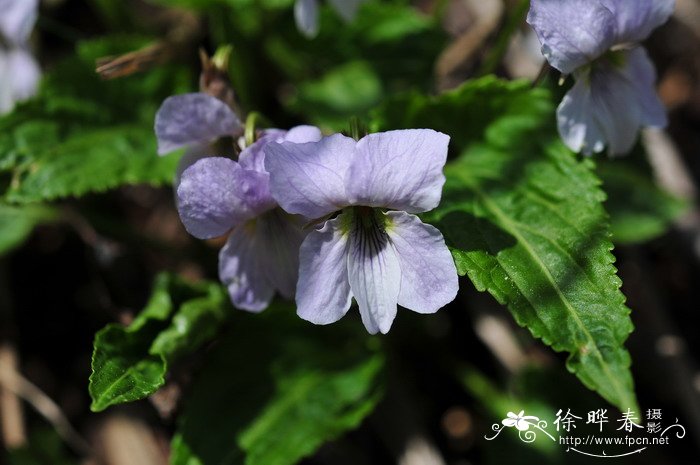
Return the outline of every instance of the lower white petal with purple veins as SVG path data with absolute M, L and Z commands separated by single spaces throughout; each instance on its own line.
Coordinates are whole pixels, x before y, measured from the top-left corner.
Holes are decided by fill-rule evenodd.
M 341 214 L 337 218 L 327 221 L 320 230 L 311 231 L 302 244 L 299 253 L 299 276 L 296 292 L 297 313 L 301 318 L 316 324 L 329 324 L 338 321 L 346 314 L 350 307 L 352 298 L 348 276 L 348 263 L 347 254 L 349 235 L 346 227 L 348 219 L 346 214 Z
M 401 284 L 398 299 L 399 305 L 413 311 L 425 314 L 434 313 L 455 299 L 458 291 L 458 276 L 454 261 L 441 233 L 436 227 L 422 223 L 418 217 L 402 212 L 388 212 L 387 234 L 396 252 L 401 270 Z
M 339 320 L 347 313 L 353 296 L 357 302 L 362 320 L 367 330 L 372 334 L 389 332 L 397 313 L 397 304 L 419 313 L 433 313 L 456 298 L 458 287 L 458 277 L 454 262 L 440 232 L 432 226 L 424 224 L 416 216 L 401 212 L 385 212 L 369 207 L 354 207 L 343 212 L 336 218 L 325 223 L 322 229 L 311 232 L 300 248 L 300 267 L 296 298 L 299 316 L 316 324 L 328 324 Z
M 631 150 L 637 138 L 640 128 L 644 126 L 663 127 L 666 123 L 665 110 L 656 93 L 655 84 L 656 77 L 653 65 L 642 48 L 619 52 L 611 59 L 620 62 L 598 61 L 590 69 L 577 73 L 575 86 L 567 93 L 557 111 L 557 117 L 560 134 L 569 148 L 589 154 L 602 151 L 606 145 L 611 154 L 624 154 Z
M 162 155 L 185 146 L 208 143 L 223 136 L 234 136 L 241 131 L 242 125 L 235 113 L 224 102 L 204 93 L 191 93 L 182 95 L 171 96 L 164 101 L 156 115 L 155 130 L 158 141 L 158 153 Z
M 238 308 L 253 312 L 259 312 L 267 308 L 274 294 L 275 289 L 267 278 L 267 272 L 264 261 L 260 259 L 260 254 L 269 253 L 265 248 L 266 244 L 261 243 L 256 233 L 254 221 L 237 227 L 230 235 L 225 246 L 221 250 L 219 256 L 219 277 L 227 288 L 233 304 Z
M 396 316 L 401 282 L 401 269 L 396 252 L 384 228 L 384 214 L 369 208 L 355 209 L 355 216 L 350 234 L 348 253 L 348 276 L 352 292 L 358 304 L 362 320 L 369 333 L 374 334 L 380 332 L 385 334 L 389 331 Z

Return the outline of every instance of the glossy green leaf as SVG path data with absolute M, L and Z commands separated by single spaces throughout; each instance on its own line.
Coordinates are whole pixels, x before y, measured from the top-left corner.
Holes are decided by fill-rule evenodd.
M 21 245 L 37 225 L 55 220 L 57 217 L 56 211 L 48 207 L 39 205 L 13 206 L 2 203 L 0 203 L 0 256 Z
M 460 156 L 445 168 L 446 180 L 441 207 L 425 216 L 441 229 L 452 251 L 460 274 L 467 274 L 478 290 L 490 292 L 500 303 L 507 305 L 517 322 L 555 350 L 569 352 L 567 367 L 587 386 L 621 409 L 636 406 L 629 355 L 623 344 L 633 328 L 615 269 L 607 215 L 602 204 L 605 199 L 591 159 L 580 160 L 562 145 L 553 126 L 553 103 L 545 89 L 530 89 L 529 82 L 502 82 L 492 77 L 466 83 L 462 88 L 435 98 L 413 97 L 377 115 L 377 127 L 429 127 L 446 132 L 453 137 L 451 149 Z
M 38 96 L 16 108 L 14 112 L 0 119 L 0 171 L 8 171 L 12 180 L 4 197 L 10 202 L 27 203 L 99 192 L 125 184 L 147 183 L 157 185 L 171 182 L 177 163 L 177 156 L 157 157 L 153 124 L 155 112 L 164 98 L 188 87 L 189 74 L 181 68 L 166 66 L 141 74 L 111 81 L 101 80 L 94 71 L 96 58 L 137 49 L 148 42 L 128 37 L 81 42 L 76 55 L 56 66 L 45 78 Z
M 291 308 L 274 306 L 260 315 L 237 314 L 231 331 L 209 355 L 185 402 L 173 444 L 172 464 L 177 465 L 290 465 L 311 454 L 324 443 L 357 426 L 373 409 L 382 394 L 382 371 L 384 360 L 376 339 L 365 334 L 354 320 L 350 326 L 342 322 L 330 327 L 317 327 L 298 319 Z
M 111 323 L 97 333 L 95 339 L 89 390 L 92 400 L 91 410 L 100 411 L 112 405 L 141 399 L 157 391 L 164 383 L 169 364 L 180 356 L 194 351 L 215 335 L 229 310 L 225 293 L 218 284 L 210 283 L 192 284 L 174 276 L 163 274 L 157 278 L 153 293 L 147 306 L 128 327 Z

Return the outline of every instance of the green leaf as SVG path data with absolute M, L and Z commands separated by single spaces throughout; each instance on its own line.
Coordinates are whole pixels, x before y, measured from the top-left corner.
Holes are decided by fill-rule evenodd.
M 291 110 L 303 114 L 309 114 L 314 124 L 324 127 L 330 127 L 340 130 L 345 128 L 350 117 L 356 115 L 363 115 L 380 102 L 383 91 L 381 81 L 369 64 L 362 61 L 355 61 L 343 65 L 331 70 L 320 79 L 316 81 L 305 82 L 300 87 L 298 93 L 288 104 Z
M 153 124 L 155 112 L 164 98 L 188 87 L 189 75 L 182 68 L 164 66 L 142 74 L 110 81 L 101 80 L 94 71 L 96 58 L 137 49 L 148 42 L 127 36 L 79 43 L 77 55 L 57 65 L 45 78 L 37 97 L 17 107 L 14 112 L 0 119 L 0 171 L 9 171 L 12 179 L 5 196 L 7 201 L 19 203 L 35 202 L 99 192 L 125 184 L 147 183 L 157 185 L 172 182 L 178 156 L 157 157 Z
M 178 156 L 156 157 L 156 144 L 152 129 L 142 125 L 124 125 L 105 128 L 94 128 L 83 133 L 76 133 L 65 139 L 54 137 L 55 144 L 44 149 L 31 148 L 22 164 L 17 165 L 14 170 L 15 185 L 10 188 L 6 195 L 7 201 L 21 203 L 34 202 L 81 195 L 92 192 L 101 192 L 126 184 L 148 183 L 156 186 L 171 182 L 178 162 Z M 50 129 L 45 138 L 51 140 L 52 133 Z M 19 129 L 27 131 L 32 123 Z
M 603 181 L 604 189 L 608 195 L 608 199 L 605 205 L 611 216 L 611 227 L 614 242 L 621 244 L 642 243 L 656 238 L 664 234 L 676 219 L 686 212 L 690 206 L 691 202 L 674 196 L 661 189 L 654 181 L 649 170 L 641 169 L 639 161 L 626 159 L 602 160 L 598 163 L 597 172 Z
M 8 450 L 7 464 L 11 465 L 75 465 L 79 462 L 70 456 L 59 435 L 53 429 L 46 427 L 42 427 L 32 431 L 29 437 L 28 444 L 18 448 Z
M 342 322 L 330 327 L 316 327 L 300 320 L 288 306 L 281 307 L 274 305 L 262 315 L 236 314 L 232 330 L 209 355 L 185 402 L 173 444 L 172 464 L 177 465 L 290 465 L 311 454 L 324 443 L 357 426 L 373 409 L 383 392 L 381 372 L 385 361 L 375 339 L 365 334 L 354 320 L 350 326 Z
M 623 344 L 633 328 L 615 269 L 607 215 L 602 205 L 605 198 L 591 160 L 579 160 L 561 144 L 553 127 L 554 113 L 550 95 L 545 89 L 530 89 L 529 82 L 502 82 L 493 77 L 466 83 L 461 89 L 435 98 L 413 97 L 398 108 L 390 107 L 378 114 L 376 127 L 430 127 L 451 134 L 453 152 L 461 155 L 444 169 L 447 179 L 440 207 L 425 217 L 441 229 L 453 253 L 459 272 L 468 275 L 478 290 L 490 292 L 500 303 L 507 305 L 517 322 L 555 350 L 568 352 L 567 366 L 584 384 L 621 409 L 636 406 L 629 355 Z
M 218 284 L 210 283 L 191 284 L 175 276 L 164 274 L 157 278 L 153 293 L 146 307 L 127 328 L 118 324 L 110 324 L 97 333 L 95 339 L 89 390 L 92 400 L 91 410 L 100 411 L 112 405 L 141 399 L 157 391 L 164 384 L 169 365 L 179 357 L 196 350 L 215 335 L 219 326 L 225 319 L 228 312 L 227 298 L 224 291 Z
M 56 211 L 49 207 L 40 205 L 32 205 L 17 207 L 0 203 L 0 256 L 21 245 L 37 225 L 55 220 L 57 217 Z

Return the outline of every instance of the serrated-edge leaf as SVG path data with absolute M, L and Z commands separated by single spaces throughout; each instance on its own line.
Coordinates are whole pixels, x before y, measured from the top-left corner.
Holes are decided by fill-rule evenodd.
M 170 363 L 186 352 L 195 350 L 214 335 L 218 326 L 226 317 L 228 308 L 224 291 L 218 283 L 190 283 L 174 275 L 163 273 L 156 277 L 152 294 L 143 311 L 126 327 L 115 323 L 109 324 L 96 334 L 92 362 L 92 373 L 89 380 L 89 390 L 92 400 L 91 410 L 100 411 L 112 405 L 139 400 L 151 395 L 163 386 Z
M 110 364 L 115 364 L 114 358 L 109 357 L 101 348 L 107 345 L 106 339 L 115 336 L 127 336 L 131 334 L 118 324 L 110 324 L 97 333 L 95 339 L 95 348 L 91 362 L 92 373 L 89 379 L 89 390 L 92 400 L 90 409 L 94 412 L 99 412 L 113 405 L 143 399 L 164 385 L 166 370 L 166 362 L 163 357 L 155 356 L 146 356 L 134 363 L 129 365 L 124 369 L 117 367 L 120 373 L 104 386 L 99 386 L 99 378 L 110 370 Z M 120 342 L 121 348 L 126 344 Z
M 447 181 L 440 207 L 422 216 L 442 229 L 461 275 L 467 274 L 479 291 L 487 291 L 510 310 L 517 322 L 555 350 L 568 352 L 567 368 L 587 386 L 621 409 L 636 406 L 630 367 L 631 359 L 623 344 L 633 328 L 615 269 L 609 230 L 609 218 L 602 205 L 605 196 L 590 160 L 579 161 L 560 142 L 554 126 L 554 106 L 549 92 L 522 81 L 508 82 L 490 76 L 466 83 L 458 89 L 433 97 L 411 94 L 391 100 L 375 112 L 372 126 L 376 131 L 412 127 L 429 127 L 449 134 L 451 153 L 460 157 L 446 166 Z

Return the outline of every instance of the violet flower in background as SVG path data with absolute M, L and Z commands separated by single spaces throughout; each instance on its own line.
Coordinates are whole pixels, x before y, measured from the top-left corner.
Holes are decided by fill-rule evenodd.
M 300 249 L 300 267 L 296 293 L 297 311 L 300 317 L 316 324 L 330 324 L 342 318 L 350 308 L 352 297 L 356 299 L 364 325 L 370 333 L 388 333 L 397 312 L 397 304 L 419 313 L 434 313 L 455 298 L 458 288 L 458 278 L 454 262 L 441 234 L 435 227 L 425 224 L 414 214 L 431 210 L 439 204 L 445 179 L 442 171 L 447 158 L 448 136 L 429 129 L 393 131 L 369 135 L 358 141 L 338 134 L 308 144 L 271 144 L 267 147 L 265 165 L 270 174 L 270 191 L 284 210 L 311 218 L 322 218 L 341 210 L 337 217 L 326 220 L 306 237 Z
M 244 128 L 238 116 L 225 102 L 203 92 L 198 92 L 172 96 L 167 98 L 158 110 L 155 120 L 155 131 L 158 142 L 158 155 L 164 155 L 180 148 L 186 148 L 185 153 L 179 161 L 174 182 L 175 188 L 179 185 L 182 174 L 188 167 L 201 159 L 212 156 L 211 144 L 222 137 L 237 137 L 241 135 Z
M 226 285 L 233 304 L 239 308 L 254 312 L 262 311 L 267 307 L 276 291 L 286 298 L 293 298 L 297 277 L 299 247 L 304 237 L 301 227 L 306 220 L 289 214 L 281 210 L 269 192 L 269 174 L 263 169 L 266 146 L 272 142 L 305 142 L 319 140 L 322 134 L 318 128 L 309 126 L 299 126 L 288 131 L 272 130 L 266 131 L 260 139 L 242 152 L 238 162 L 222 157 L 210 157 L 201 159 L 190 166 L 183 172 L 177 191 L 178 209 L 182 222 L 189 233 L 200 239 L 208 239 L 218 237 L 230 232 L 227 242 L 219 254 L 219 275 L 222 282 Z M 198 132 L 192 127 L 193 134 Z
M 654 29 L 667 21 L 673 11 L 674 0 L 532 0 L 527 20 L 539 37 L 544 55 L 551 65 L 564 74 L 573 74 L 576 82 L 558 107 L 557 114 L 559 132 L 567 146 L 577 152 L 588 154 L 601 151 L 607 146 L 611 154 L 623 154 L 632 149 L 640 128 L 645 126 L 664 127 L 667 123 L 665 110 L 655 91 L 656 71 L 645 50 L 638 44 L 649 36 Z
M 38 15 L 38 0 L 0 0 L 0 44 L 0 115 L 11 111 L 16 103 L 32 97 L 37 91 L 41 75 L 40 68 L 33 56 L 28 50 L 28 41 Z
M 238 135 L 242 132 L 243 127 L 238 117 L 226 103 L 210 95 L 199 92 L 172 96 L 166 99 L 157 112 L 155 122 L 155 130 L 158 141 L 158 155 L 163 155 L 183 147 L 192 147 L 205 146 L 221 137 Z
M 307 38 L 313 38 L 319 33 L 319 0 L 296 0 L 294 11 L 295 20 L 298 28 Z M 349 22 L 353 20 L 360 4 L 367 0 L 328 0 L 331 5 L 344 21 Z

